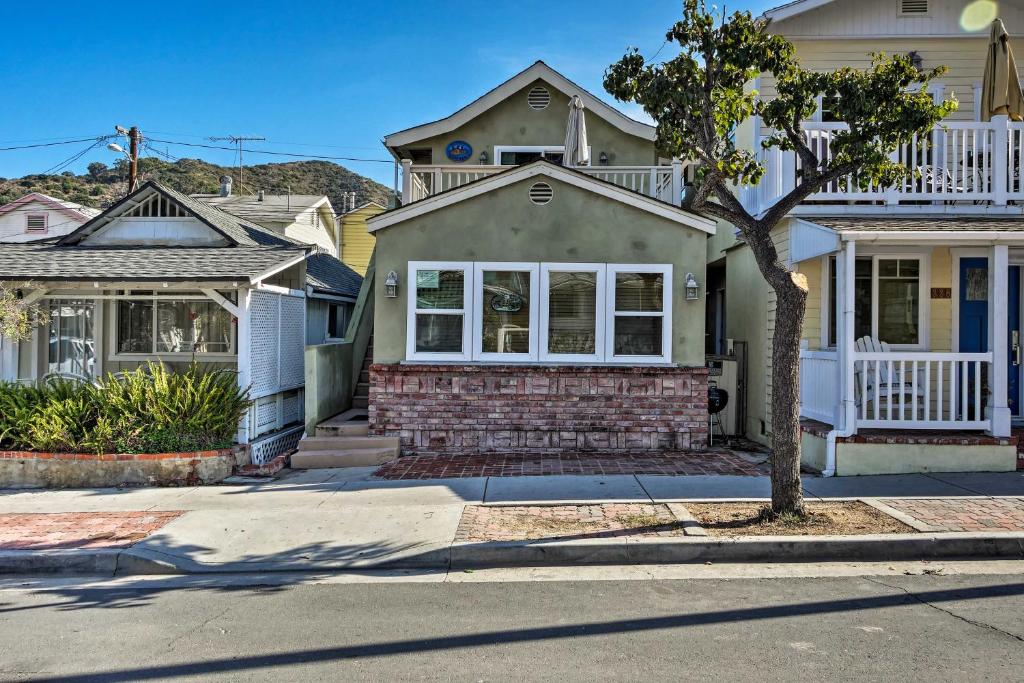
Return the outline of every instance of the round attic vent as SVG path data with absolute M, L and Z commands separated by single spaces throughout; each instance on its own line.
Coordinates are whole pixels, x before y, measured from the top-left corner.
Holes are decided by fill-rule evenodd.
M 532 185 L 529 190 L 529 196 L 531 201 L 537 205 L 544 205 L 550 202 L 553 196 L 553 190 L 551 186 L 544 182 L 539 182 Z
M 550 103 L 550 94 L 548 90 L 542 86 L 536 86 L 529 91 L 528 96 L 528 103 L 531 108 L 535 110 L 544 110 Z

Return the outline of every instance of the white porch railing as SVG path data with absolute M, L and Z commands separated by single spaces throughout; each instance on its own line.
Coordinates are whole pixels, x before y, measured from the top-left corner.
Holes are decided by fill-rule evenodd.
M 623 188 L 679 206 L 682 201 L 682 190 L 688 165 L 680 163 L 662 166 L 610 166 L 576 167 L 574 169 Z M 418 201 L 433 195 L 459 187 L 488 176 L 510 170 L 510 166 L 490 165 L 413 165 L 407 162 L 403 166 L 402 192 L 405 203 Z
M 840 402 L 840 366 L 838 353 L 833 351 L 814 351 L 802 350 L 800 358 L 800 375 L 801 379 L 800 394 L 802 416 L 835 425 Z
M 911 204 L 950 205 L 961 202 L 1006 206 L 1008 202 L 1024 200 L 1024 154 L 1024 123 L 1007 121 L 1005 117 L 998 117 L 990 122 L 945 122 L 924 136 L 916 136 L 893 155 L 893 159 L 914 171 L 914 175 L 893 187 L 882 187 L 869 182 L 862 188 L 856 173 L 846 176 L 809 197 L 805 204 L 828 203 L 892 205 Z M 743 199 L 754 212 L 764 210 L 799 184 L 802 176 L 800 161 L 795 153 L 774 148 L 760 152 L 766 167 L 766 175 L 758 186 L 744 190 Z M 838 132 L 848 128 L 844 123 L 805 122 L 803 126 L 808 146 L 825 162 L 833 157 L 832 144 Z
M 985 417 L 985 394 L 991 376 L 993 353 L 896 352 L 852 352 L 857 428 L 885 428 L 963 430 L 984 430 L 991 425 Z

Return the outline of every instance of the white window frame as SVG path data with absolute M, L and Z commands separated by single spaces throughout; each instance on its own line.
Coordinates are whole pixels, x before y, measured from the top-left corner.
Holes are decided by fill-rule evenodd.
M 538 152 L 543 154 L 550 153 L 555 153 L 564 154 L 565 149 L 564 145 L 550 146 L 546 145 L 532 146 L 510 145 L 496 145 L 494 148 L 494 156 L 493 158 L 495 165 L 501 166 L 501 154 L 505 152 Z M 588 157 L 591 161 L 588 166 L 592 164 L 592 146 L 588 146 Z
M 606 314 L 606 297 L 605 293 L 607 269 L 606 264 L 594 263 L 541 263 L 540 289 L 541 297 L 539 328 L 539 356 L 541 361 L 567 363 L 600 363 L 604 362 Z M 595 321 L 595 352 L 591 354 L 561 354 L 548 351 L 550 314 L 550 274 L 554 273 L 576 272 L 596 273 Z
M 159 317 L 156 311 L 160 302 L 189 301 L 206 302 L 217 305 L 215 301 L 204 296 L 187 294 L 180 296 L 155 294 L 149 295 L 135 295 L 115 296 L 112 300 L 112 314 L 107 328 L 111 340 L 111 351 L 108 357 L 110 361 L 136 361 L 143 359 L 187 360 L 192 359 L 211 361 L 237 359 L 238 341 L 238 324 L 233 325 L 230 350 L 223 352 L 165 352 L 156 350 L 159 338 Z M 151 323 L 153 344 L 150 352 L 125 352 L 119 350 L 120 342 L 119 331 L 120 301 L 141 300 L 154 302 L 153 319 Z
M 540 264 L 536 262 L 475 262 L 473 276 L 474 288 L 472 324 L 473 330 L 473 359 L 486 362 L 525 362 L 538 360 L 539 337 L 538 333 L 539 321 L 539 278 Z M 481 306 L 486 305 L 483 292 L 483 275 L 484 271 L 507 272 L 530 272 L 529 321 L 529 353 L 485 353 L 482 348 L 483 317 L 481 308 L 479 316 L 476 309 L 477 303 Z
M 606 315 L 607 325 L 606 329 L 605 364 L 656 364 L 671 363 L 672 353 L 672 293 L 675 289 L 673 279 L 673 266 L 669 264 L 607 264 Z M 615 309 L 616 277 L 617 273 L 659 273 L 664 276 L 663 305 L 661 312 L 625 312 L 617 313 Z M 615 317 L 655 317 L 659 315 L 663 317 L 662 340 L 662 355 L 640 356 L 618 356 L 614 354 L 615 334 Z
M 28 234 L 47 234 L 49 226 L 48 221 L 48 213 L 36 213 L 35 212 L 26 214 L 25 231 Z M 43 218 L 43 227 L 40 229 L 36 229 L 30 228 L 30 221 L 34 218 Z
M 918 315 L 919 339 L 917 344 L 889 344 L 892 350 L 928 350 L 930 343 L 930 309 L 931 305 L 930 292 L 930 254 L 922 252 L 887 252 L 858 255 L 857 260 L 871 260 L 872 299 L 871 304 L 871 336 L 881 341 L 878 332 L 879 260 L 917 260 L 919 264 L 919 311 Z M 831 257 L 840 258 L 837 254 L 830 254 L 823 257 L 822 274 L 822 312 L 821 349 L 836 349 L 839 341 L 836 346 L 829 346 L 830 329 L 837 323 L 828 315 L 832 294 L 830 286 L 832 265 Z
M 473 348 L 472 332 L 474 313 L 472 308 L 475 277 L 473 262 L 446 261 L 410 261 L 408 265 L 407 308 L 407 338 L 406 359 L 420 361 L 471 361 Z M 461 270 L 464 276 L 463 309 L 416 309 L 417 297 L 416 274 L 418 270 Z M 462 353 L 436 352 L 417 352 L 416 347 L 416 317 L 419 314 L 462 315 L 463 321 Z

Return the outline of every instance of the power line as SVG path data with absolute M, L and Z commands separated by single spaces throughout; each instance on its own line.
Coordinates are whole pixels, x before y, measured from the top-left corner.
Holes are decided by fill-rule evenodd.
M 393 164 L 394 160 L 360 158 L 340 156 L 314 155 L 298 153 L 272 151 L 268 150 L 248 149 L 245 152 L 267 155 L 328 160 L 337 160 L 359 162 L 365 162 Z M 150 141 L 173 145 L 230 151 L 236 152 L 238 150 L 234 147 L 220 146 L 149 138 Z
M 8 151 L 35 148 L 56 146 L 93 141 L 102 141 L 108 139 L 113 136 L 96 136 L 92 137 L 45 143 L 8 147 L 1 147 L 0 151 Z

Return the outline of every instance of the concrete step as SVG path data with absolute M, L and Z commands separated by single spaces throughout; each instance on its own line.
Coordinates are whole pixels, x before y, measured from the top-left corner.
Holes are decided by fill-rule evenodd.
M 383 464 L 392 460 L 398 456 L 398 447 L 392 448 L 369 448 L 338 451 L 302 451 L 295 453 L 291 456 L 291 468 L 296 469 L 320 469 L 354 467 L 365 467 Z
M 353 397 L 352 404 L 353 408 L 368 409 L 368 396 L 357 396 L 359 395 Z
M 315 436 L 305 438 L 299 441 L 298 448 L 299 452 L 312 451 L 343 450 L 369 448 L 397 448 L 400 443 L 399 437 L 353 436 Z
M 369 382 L 358 382 L 355 389 L 354 396 L 360 396 L 364 397 L 368 396 L 369 392 Z
M 363 370 L 360 374 L 358 380 L 359 383 L 369 383 L 369 370 Z
M 315 436 L 319 437 L 362 436 L 367 436 L 368 432 L 368 423 L 365 421 L 352 421 L 342 425 L 332 426 L 326 426 L 323 424 L 317 426 Z

